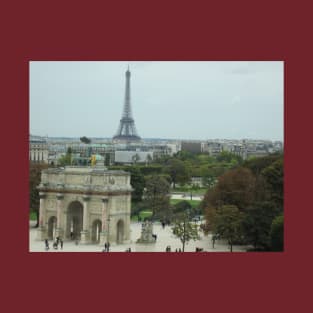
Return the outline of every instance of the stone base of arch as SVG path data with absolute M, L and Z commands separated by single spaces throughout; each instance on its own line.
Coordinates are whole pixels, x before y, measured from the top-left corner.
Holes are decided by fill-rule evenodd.
M 46 239 L 47 235 L 47 229 L 43 226 L 39 226 L 37 230 L 37 235 L 36 240 L 38 241 L 42 241 Z
M 81 231 L 80 235 L 81 234 L 80 244 L 86 244 L 90 243 L 89 240 L 89 231 Z
M 61 228 L 56 228 L 56 234 L 55 232 L 56 237 L 64 238 L 62 237 L 64 237 L 64 230 Z
M 105 231 L 101 231 L 100 234 L 100 240 L 99 245 L 104 246 L 105 243 L 107 239 L 107 235 Z

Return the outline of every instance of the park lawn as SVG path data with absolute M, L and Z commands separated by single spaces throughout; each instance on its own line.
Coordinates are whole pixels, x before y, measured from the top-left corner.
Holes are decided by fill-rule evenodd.
M 176 187 L 175 189 L 171 189 L 172 194 L 173 193 L 177 192 L 181 193 L 182 192 L 188 194 L 186 195 L 190 195 L 192 191 L 193 196 L 194 195 L 205 195 L 208 189 L 209 188 L 205 188 L 193 189 L 191 192 L 190 188 L 186 187 Z
M 144 219 L 145 218 L 150 217 L 152 215 L 152 211 L 144 210 L 140 212 L 139 215 L 140 216 L 143 221 Z M 136 216 L 132 216 L 132 220 L 136 220 L 136 221 L 138 220 L 138 216 L 134 215 Z
M 174 199 L 170 199 L 170 204 L 173 205 L 174 205 L 182 201 L 186 201 L 190 203 L 192 207 L 193 208 L 198 207 L 201 201 L 202 200 L 188 200 Z

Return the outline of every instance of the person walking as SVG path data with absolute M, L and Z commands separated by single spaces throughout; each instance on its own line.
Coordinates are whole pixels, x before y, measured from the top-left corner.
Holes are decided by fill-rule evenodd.
M 45 248 L 47 252 L 49 249 L 49 243 L 47 239 L 45 239 Z
M 59 239 L 60 243 L 61 250 L 63 250 L 63 240 L 61 239 Z

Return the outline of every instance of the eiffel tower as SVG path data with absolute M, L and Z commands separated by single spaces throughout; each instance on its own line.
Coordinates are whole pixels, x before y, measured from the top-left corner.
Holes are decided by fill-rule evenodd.
M 116 134 L 113 138 L 113 142 L 127 143 L 136 142 L 140 142 L 141 140 L 137 133 L 134 120 L 132 116 L 130 98 L 130 79 L 131 73 L 129 70 L 129 66 L 126 72 L 126 73 L 126 76 L 125 98 L 123 111 L 118 130 Z

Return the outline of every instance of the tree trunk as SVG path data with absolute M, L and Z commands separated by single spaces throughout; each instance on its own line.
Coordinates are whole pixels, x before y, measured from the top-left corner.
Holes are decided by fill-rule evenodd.
M 184 252 L 185 244 L 185 219 L 184 221 L 183 234 L 183 247 L 182 251 Z
M 39 226 L 39 210 L 34 211 L 36 212 L 36 223 L 35 228 L 38 228 Z

